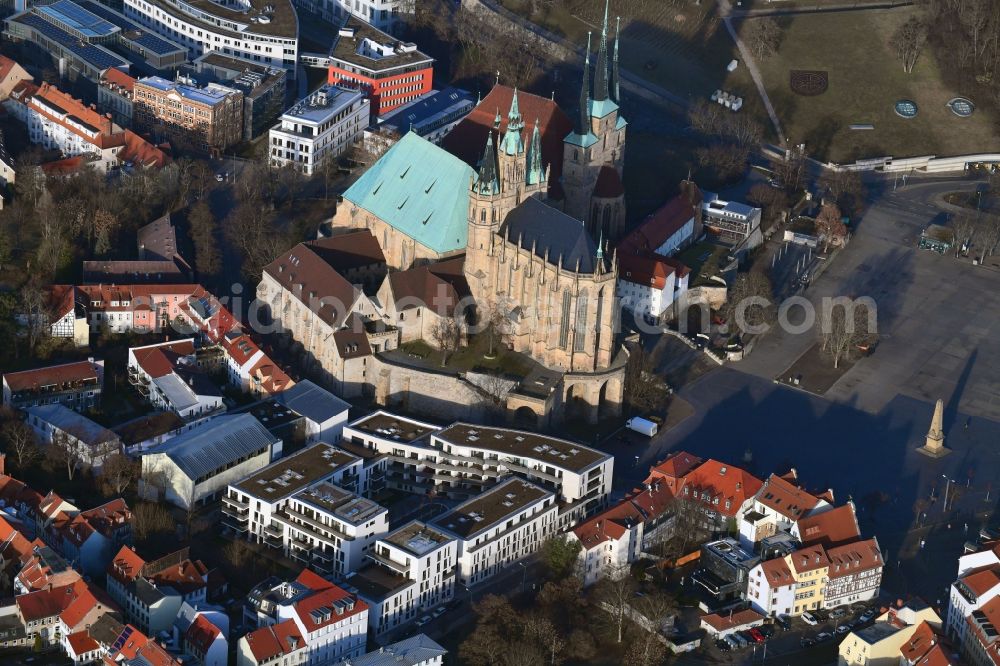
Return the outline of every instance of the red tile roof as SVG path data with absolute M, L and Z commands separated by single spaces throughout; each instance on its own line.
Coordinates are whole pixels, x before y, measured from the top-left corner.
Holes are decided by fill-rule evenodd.
M 849 502 L 841 506 L 814 515 L 799 519 L 797 523 L 800 539 L 805 544 L 821 543 L 827 547 L 857 540 L 861 536 L 853 504 Z
M 293 604 L 300 621 L 308 633 L 312 633 L 329 625 L 337 623 L 357 614 L 367 611 L 368 607 L 365 602 L 338 586 L 332 585 L 329 588 L 319 591 L 304 598 Z M 330 616 L 317 622 L 312 615 L 312 611 L 326 607 L 330 612 Z M 338 600 L 342 600 L 352 603 L 354 608 L 346 609 L 339 615 L 333 605 Z
M 419 306 L 423 306 L 441 314 L 451 315 L 461 299 L 471 294 L 463 271 L 464 256 L 432 264 L 419 266 L 407 270 L 390 272 L 388 277 L 393 299 L 397 308 L 408 309 Z
M 100 506 L 81 512 L 80 516 L 87 520 L 91 527 L 104 536 L 110 538 L 116 530 L 131 523 L 132 513 L 124 499 L 120 498 L 110 501 Z
M 828 575 L 831 579 L 855 574 L 860 572 L 883 567 L 883 559 L 877 542 L 874 538 L 833 547 L 827 549 L 826 553 L 830 563 Z
M 364 229 L 304 243 L 330 265 L 346 271 L 347 270 L 386 263 L 382 249 L 370 230 Z
M 279 656 L 290 654 L 300 649 L 305 649 L 306 644 L 294 621 L 290 619 L 270 626 L 262 627 L 247 634 L 245 639 L 255 660 L 259 663 L 269 661 Z
M 745 609 L 731 613 L 703 615 L 700 620 L 719 632 L 755 623 L 761 623 L 765 616 L 751 609 Z
M 648 485 L 655 479 L 663 479 L 672 492 L 676 494 L 683 483 L 684 476 L 703 462 L 703 459 L 687 452 L 680 451 L 673 454 L 666 459 L 650 469 L 650 475 L 644 483 Z
M 98 650 L 100 646 L 89 634 L 86 629 L 68 635 L 67 640 L 75 656 L 79 656 L 86 653 Z
M 1000 565 L 993 565 L 973 569 L 960 579 L 977 597 L 985 594 L 1000 583 Z
M 794 484 L 785 478 L 771 473 L 756 501 L 793 520 L 798 520 L 815 508 L 820 499 Z
M 115 556 L 108 568 L 108 574 L 123 584 L 127 584 L 133 581 L 141 574 L 142 570 L 146 563 L 144 559 L 137 554 L 131 547 L 123 546 Z
M 125 145 L 124 131 L 112 123 L 110 117 L 101 114 L 93 107 L 88 106 L 71 95 L 60 90 L 56 86 L 43 82 L 28 102 L 29 106 L 52 122 L 62 126 L 69 131 L 101 149 Z M 78 123 L 82 123 L 91 127 L 97 132 L 96 136 L 89 135 L 71 123 L 62 119 L 60 115 L 70 116 Z M 60 109 L 63 114 L 56 114 L 50 105 Z
M 933 628 L 927 621 L 923 621 L 917 627 L 909 639 L 900 647 L 900 654 L 907 663 L 922 666 L 944 666 L 951 663 L 941 646 L 941 637 L 937 635 Z
M 361 292 L 340 274 L 335 267 L 329 264 L 326 259 L 308 244 L 301 243 L 263 267 L 263 271 L 306 306 L 321 305 L 315 309 L 315 314 L 322 320 L 334 328 L 340 328 L 350 312 L 351 307 L 359 296 Z
M 59 615 L 69 608 L 77 599 L 84 595 L 84 602 L 92 601 L 91 607 L 97 601 L 89 591 L 86 583 L 81 579 L 71 584 L 23 594 L 16 597 L 15 602 L 23 619 L 29 621 L 51 618 Z M 77 608 L 69 619 L 75 619 L 80 608 Z
M 132 93 L 136 79 L 118 69 L 110 68 L 102 75 L 102 80 L 121 86 Z
M 785 560 L 781 557 L 765 561 L 760 564 L 761 569 L 768 583 L 771 588 L 784 587 L 795 583 L 795 579 Z
M 222 633 L 221 630 L 203 615 L 199 614 L 189 626 L 185 634 L 185 642 L 192 647 L 203 656 Z
M 619 260 L 626 255 L 644 252 L 653 252 L 679 231 L 696 215 L 696 205 L 700 204 L 700 191 L 698 191 L 693 205 L 690 196 L 683 192 L 669 201 L 646 218 L 617 245 Z
M 71 363 L 3 374 L 3 378 L 12 391 L 38 390 L 39 388 L 61 384 L 98 379 L 98 372 L 96 366 L 88 361 L 80 361 Z
M 830 566 L 830 562 L 824 549 L 820 544 L 803 548 L 792 553 L 788 556 L 792 567 L 799 574 Z
M 152 378 L 158 378 L 173 373 L 175 364 L 180 357 L 189 355 L 194 353 L 194 339 L 184 339 L 164 344 L 137 348 L 133 348 L 132 353 L 138 365 Z
M 654 288 L 660 290 L 664 288 L 670 275 L 675 275 L 679 278 L 689 275 L 690 270 L 686 265 L 675 259 L 661 255 L 647 255 L 619 254 L 619 278 L 637 284 Z
M 543 167 L 549 167 L 549 196 L 554 199 L 562 199 L 560 182 L 563 158 L 563 140 L 573 129 L 572 123 L 553 100 L 521 91 L 517 92 L 520 113 L 526 124 L 523 134 L 526 144 L 530 144 L 531 135 L 536 119 L 539 125 Z M 508 113 L 513 99 L 514 89 L 503 85 L 495 85 L 486 97 L 442 139 L 442 148 L 476 168 L 482 156 L 488 133 L 494 130 L 494 122 L 498 111 L 501 119 L 499 137 L 506 131 Z
M 1000 641 L 996 641 L 994 636 L 984 636 L 972 614 L 966 617 L 966 621 L 970 628 L 973 636 L 977 639 L 989 659 L 995 664 L 1000 665 Z M 978 609 L 985 617 L 985 622 L 991 624 L 995 627 L 1000 626 L 1000 596 L 991 599 Z
M 272 395 L 279 393 L 292 387 L 296 384 L 283 369 L 266 356 L 262 356 L 250 370 L 250 377 L 255 381 L 255 385 L 263 394 Z
M 742 469 L 711 459 L 706 461 L 684 476 L 684 482 L 678 495 L 691 498 L 710 505 L 713 511 L 728 517 L 735 517 L 744 502 L 757 493 L 761 486 L 761 481 Z
M 335 586 L 333 583 L 325 579 L 310 569 L 306 568 L 299 573 L 295 580 L 299 583 L 314 591 L 319 591 L 329 589 Z
M 148 577 L 154 585 L 173 588 L 183 595 L 186 595 L 206 587 L 207 567 L 199 560 L 184 559 L 177 564 L 167 567 Z
M 0 80 L 6 79 L 16 65 L 18 67 L 18 63 L 10 58 L 0 55 Z

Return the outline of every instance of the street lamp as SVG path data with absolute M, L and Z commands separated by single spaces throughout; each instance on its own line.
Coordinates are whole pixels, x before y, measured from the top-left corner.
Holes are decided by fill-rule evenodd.
M 947 511 L 948 502 L 949 498 L 949 492 L 952 481 L 947 475 L 943 474 L 941 476 L 946 479 L 946 488 L 944 497 L 942 513 Z
M 522 580 L 521 591 L 523 594 L 525 588 L 526 580 L 526 575 L 527 567 L 524 562 L 517 562 L 522 569 Z
M 471 588 L 467 585 L 463 585 L 464 589 L 469 593 L 470 606 L 473 602 L 473 594 Z

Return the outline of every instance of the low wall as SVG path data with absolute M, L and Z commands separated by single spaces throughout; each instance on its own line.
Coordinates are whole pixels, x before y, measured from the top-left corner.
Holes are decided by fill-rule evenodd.
M 394 364 L 378 356 L 373 356 L 368 369 L 375 386 L 376 402 L 390 408 L 400 408 L 407 411 L 425 414 L 429 417 L 444 420 L 482 420 L 487 418 L 487 409 L 482 396 L 476 388 L 460 377 L 452 374 Z

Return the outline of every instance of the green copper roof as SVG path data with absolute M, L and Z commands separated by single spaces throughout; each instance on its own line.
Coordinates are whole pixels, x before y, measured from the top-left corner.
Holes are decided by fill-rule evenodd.
M 411 131 L 400 139 L 343 194 L 344 198 L 383 220 L 401 232 L 434 251 L 441 253 L 464 248 L 467 241 L 467 232 L 470 179 L 475 176 L 474 170 L 463 161 Z
M 592 132 L 585 135 L 581 135 L 575 132 L 572 132 L 564 138 L 564 142 L 581 147 L 586 148 L 598 142 L 597 138 Z
M 620 114 L 617 119 L 616 125 L 616 129 L 620 129 L 625 127 L 627 124 L 627 122 Z
M 596 118 L 603 118 L 619 108 L 617 104 L 609 98 L 606 98 L 602 100 L 590 100 L 589 105 L 589 112 L 591 117 Z

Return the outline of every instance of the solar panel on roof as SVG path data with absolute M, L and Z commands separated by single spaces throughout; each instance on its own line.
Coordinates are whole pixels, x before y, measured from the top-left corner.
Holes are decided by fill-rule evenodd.
M 54 41 L 96 68 L 102 70 L 116 67 L 129 66 L 125 60 L 92 44 L 81 42 L 74 36 L 37 14 L 30 13 L 18 18 L 17 22 L 33 28 L 46 37 Z
M 42 13 L 69 28 L 77 31 L 86 38 L 104 37 L 113 34 L 118 28 L 114 25 L 75 3 L 68 0 L 59 0 L 50 5 L 36 7 L 36 11 Z

